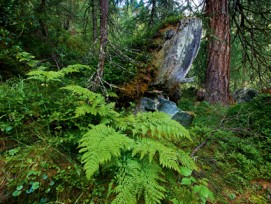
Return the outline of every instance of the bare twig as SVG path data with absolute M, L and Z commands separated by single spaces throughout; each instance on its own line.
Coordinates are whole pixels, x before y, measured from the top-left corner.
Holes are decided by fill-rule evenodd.
M 194 156 L 200 149 L 201 148 L 205 146 L 210 138 L 206 138 L 204 141 L 193 150 L 190 156 L 193 157 L 194 157 Z

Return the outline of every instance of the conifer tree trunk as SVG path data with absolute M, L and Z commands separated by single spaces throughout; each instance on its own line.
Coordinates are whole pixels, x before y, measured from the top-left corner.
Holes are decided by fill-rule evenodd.
M 108 33 L 108 7 L 109 5 L 108 0 L 100 0 L 100 23 L 100 42 L 99 59 L 98 68 L 94 81 L 94 89 L 97 89 L 101 83 L 101 80 L 103 76 L 104 71 L 104 67 L 106 56 L 106 52 Z
M 207 66 L 205 87 L 206 89 L 206 94 L 205 98 L 208 102 L 215 103 L 220 103 L 227 104 L 229 97 L 229 91 L 230 69 L 230 29 L 228 7 L 228 0 L 206 0 L 206 14 L 209 19 L 209 27 L 211 34 L 208 40 L 208 53 Z
M 37 13 L 39 14 L 38 19 L 40 27 L 41 32 L 44 38 L 47 38 L 48 36 L 46 25 L 44 21 L 44 17 L 41 15 L 44 15 L 46 12 L 46 0 L 41 0 L 40 4 L 38 8 Z
M 154 20 L 156 13 L 156 0 L 152 0 L 151 2 L 152 6 L 150 17 L 149 24 L 149 26 L 152 26 L 154 22 Z
M 92 8 L 92 23 L 93 29 L 92 27 L 93 31 L 92 29 L 93 37 L 92 35 L 93 39 L 93 42 L 95 42 L 97 38 L 97 19 L 96 14 L 97 16 L 96 9 L 96 5 L 95 1 L 97 0 L 91 0 Z

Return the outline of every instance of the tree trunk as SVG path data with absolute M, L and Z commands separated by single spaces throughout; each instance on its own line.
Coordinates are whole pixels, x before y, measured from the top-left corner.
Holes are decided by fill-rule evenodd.
M 149 24 L 150 28 L 154 23 L 154 19 L 156 14 L 156 0 L 153 0 L 151 1 L 152 3 L 151 2 L 152 6 L 150 17 Z
M 101 0 L 100 3 L 100 8 L 101 12 L 100 17 L 100 44 L 99 59 L 98 68 L 94 81 L 94 90 L 98 88 L 101 84 L 101 80 L 103 76 L 104 71 L 104 67 L 106 56 L 106 52 L 108 33 L 108 0 Z
M 46 25 L 44 21 L 44 16 L 42 15 L 45 15 L 46 11 L 46 0 L 41 0 L 39 7 L 37 11 L 38 15 L 39 13 L 38 19 L 40 27 L 41 32 L 43 37 L 47 38 L 48 35 Z
M 93 35 L 93 42 L 95 42 L 97 38 L 97 19 L 96 14 L 97 16 L 96 11 L 96 7 L 95 0 L 92 0 L 91 5 L 92 3 L 92 21 L 93 29 L 92 27 Z
M 205 99 L 209 102 L 214 103 L 220 103 L 227 104 L 229 97 L 229 91 L 230 69 L 230 27 L 229 23 L 228 2 L 227 0 L 206 0 L 206 15 L 209 19 L 209 28 L 211 32 L 208 41 L 208 57 L 207 61 L 206 82 L 205 86 L 206 90 L 206 95 Z

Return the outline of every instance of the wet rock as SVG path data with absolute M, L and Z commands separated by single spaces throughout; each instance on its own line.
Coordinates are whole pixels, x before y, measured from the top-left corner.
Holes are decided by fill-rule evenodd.
M 177 107 L 176 103 L 173 102 L 169 100 L 162 97 L 159 97 L 158 100 L 159 104 L 158 105 L 158 111 L 164 112 L 172 116 L 176 114 L 176 113 L 180 111 L 181 110 Z
M 184 126 L 187 127 L 191 125 L 194 119 L 194 114 L 191 112 L 180 111 L 176 113 L 172 118 L 174 120 L 175 120 Z
M 162 97 L 158 97 L 153 99 L 145 97 L 141 99 L 140 111 L 159 111 L 164 112 L 170 115 L 173 120 L 175 120 L 181 124 L 186 127 L 191 125 L 193 121 L 194 117 L 194 114 L 180 110 L 175 103 L 169 100 Z
M 159 103 L 157 99 L 153 99 L 146 97 L 145 97 L 141 99 L 140 107 L 140 111 L 146 112 L 147 111 L 157 111 L 158 103 Z
M 260 93 L 256 90 L 251 88 L 241 88 L 243 89 L 239 89 L 234 92 L 233 97 L 235 101 L 239 103 L 248 102 L 250 101 Z

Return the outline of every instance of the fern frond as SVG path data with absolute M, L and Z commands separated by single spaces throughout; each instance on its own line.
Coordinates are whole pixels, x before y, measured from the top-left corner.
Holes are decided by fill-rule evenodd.
M 159 174 L 163 174 L 162 171 L 162 170 L 158 164 L 153 162 L 150 163 L 146 161 L 142 163 L 142 168 L 141 173 L 143 178 L 144 184 L 143 182 L 144 190 L 144 195 L 145 201 L 147 204 L 151 204 L 160 203 L 163 198 L 165 197 L 164 194 L 166 191 L 166 189 L 161 185 L 158 183 L 164 181 L 159 175 Z
M 186 138 L 191 139 L 189 135 L 189 133 L 182 125 L 175 121 L 170 118 L 166 113 L 160 112 L 146 112 L 144 113 L 140 113 L 136 116 L 134 125 L 133 134 L 136 136 L 151 137 L 161 139 L 165 139 L 169 141 L 178 141 L 182 138 Z
M 84 168 L 86 172 L 87 178 L 89 178 L 99 169 L 99 165 L 104 164 L 109 161 L 114 157 L 118 158 L 121 154 L 121 150 L 129 150 L 132 145 L 135 141 L 115 131 L 113 128 L 101 124 L 96 126 L 85 134 L 79 142 L 80 152 L 83 153 L 82 160 L 84 164 Z
M 161 178 L 162 170 L 158 164 L 154 162 L 150 162 L 147 160 L 143 160 L 139 161 L 131 159 L 128 159 L 125 165 L 123 165 L 121 173 L 117 175 L 122 175 L 117 178 L 117 186 L 114 190 L 117 194 L 116 198 L 112 202 L 113 204 L 126 203 L 136 204 L 138 199 L 144 194 L 145 204 L 151 204 L 160 203 L 164 196 L 166 190 L 159 182 L 165 181 Z
M 76 118 L 82 116 L 83 116 L 89 113 L 96 116 L 98 114 L 102 116 L 110 115 L 108 114 L 113 111 L 112 110 L 112 109 L 105 105 L 96 106 L 94 105 L 83 104 L 83 105 L 78 106 L 75 111 L 76 116 L 75 116 Z
M 82 68 L 90 70 L 92 69 L 89 66 L 85 65 L 77 64 L 73 64 L 75 65 L 70 65 L 67 67 L 66 67 L 59 71 L 45 71 L 44 68 L 46 67 L 39 67 L 35 70 L 31 71 L 27 74 L 29 76 L 28 79 L 35 79 L 43 82 L 54 81 L 58 81 L 66 75 L 70 73 L 75 73 L 80 72 Z
M 51 71 L 37 70 L 33 70 L 35 71 L 30 71 L 27 75 L 29 76 L 28 79 L 35 79 L 43 82 L 54 81 L 60 81 L 61 78 L 63 78 L 64 74 L 58 71 Z
M 189 154 L 185 152 L 182 150 L 178 150 L 178 159 L 181 163 L 184 166 L 190 169 L 198 170 L 197 169 L 197 167 L 194 161 L 189 155 Z
M 175 149 L 164 145 L 160 142 L 149 138 L 144 138 L 142 139 L 137 141 L 133 148 L 132 155 L 133 156 L 137 154 L 140 154 L 140 159 L 141 159 L 147 155 L 149 159 L 149 162 L 151 162 L 155 156 L 156 152 L 159 154 L 159 161 L 160 165 L 167 168 L 172 169 L 178 172 L 180 172 L 179 162 L 178 157 L 178 151 Z
M 116 181 L 118 185 L 117 185 L 113 191 L 117 194 L 116 198 L 113 200 L 112 204 L 117 204 L 122 203 L 127 204 L 125 203 L 137 204 L 137 195 L 141 189 L 140 182 L 140 180 L 138 180 L 139 174 L 140 176 L 141 167 L 140 163 L 136 160 L 131 159 L 127 159 L 121 166 L 120 170 L 119 171 L 116 175 Z
M 135 121 L 135 117 L 132 113 L 131 115 L 125 116 L 127 117 L 119 118 L 118 119 L 114 125 L 115 125 L 117 129 L 125 131 L 126 130 L 133 130 L 134 128 Z
M 75 111 L 75 118 L 80 117 L 85 115 L 89 113 L 93 115 L 107 116 L 108 119 L 118 117 L 118 113 L 114 110 L 114 103 L 106 104 L 104 97 L 100 94 L 95 93 L 87 89 L 77 85 L 71 85 L 61 88 L 62 89 L 68 90 L 82 97 L 83 99 L 87 101 L 87 103 L 85 102 L 80 101 L 80 106 L 77 107 Z
M 82 87 L 78 85 L 69 85 L 60 89 L 63 89 L 68 90 L 75 94 L 76 94 L 83 97 L 85 99 L 87 99 L 91 101 L 97 99 L 95 98 L 99 98 L 99 100 L 104 102 L 105 101 L 102 95 L 95 93 L 86 88 Z
M 82 69 L 92 70 L 92 68 L 90 66 L 86 65 L 79 64 L 75 64 L 73 65 L 69 65 L 69 66 L 62 69 L 61 71 L 64 75 L 72 73 L 76 73 L 81 72 Z

